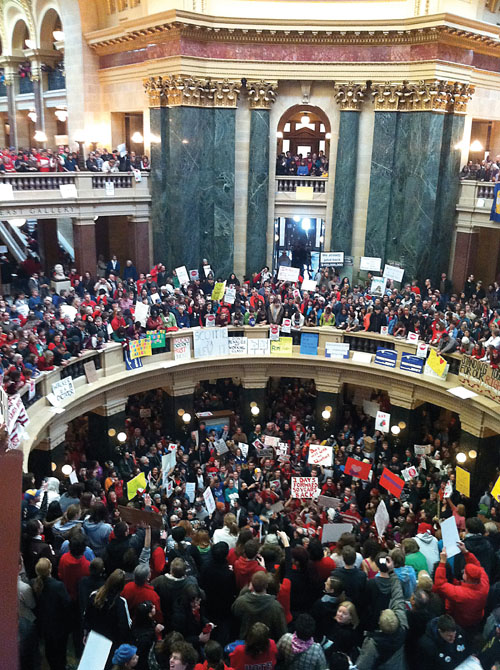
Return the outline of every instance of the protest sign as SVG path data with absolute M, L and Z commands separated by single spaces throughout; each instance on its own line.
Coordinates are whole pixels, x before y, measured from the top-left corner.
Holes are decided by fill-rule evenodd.
M 195 499 L 196 484 L 193 482 L 187 482 L 185 491 L 188 498 L 191 503 L 194 503 Z
M 360 270 L 368 271 L 373 272 L 379 272 L 381 267 L 381 258 L 373 257 L 361 257 L 360 262 Z
M 440 377 L 444 377 L 446 374 L 446 368 L 447 364 L 446 360 L 442 357 L 433 349 L 431 349 L 428 357 L 426 363 L 431 369 L 434 372 Z
M 372 359 L 372 354 L 366 352 L 354 351 L 352 357 L 352 361 L 353 363 L 357 363 L 370 364 Z
M 319 333 L 310 333 L 304 332 L 301 333 L 300 346 L 300 355 L 312 355 L 316 356 L 317 354 L 319 338 Z
M 445 486 L 443 496 L 446 500 L 446 498 L 450 498 L 453 493 L 453 486 L 451 482 L 452 481 L 448 481 Z
M 84 368 L 87 381 L 90 384 L 96 382 L 98 378 L 96 369 L 95 362 L 92 360 L 84 363 Z
M 379 410 L 377 413 L 375 423 L 375 429 L 385 433 L 389 432 L 390 424 L 390 414 Z
M 149 305 L 145 304 L 141 302 L 136 302 L 134 306 L 134 322 L 140 322 L 141 326 L 145 328 L 147 320 L 149 316 L 150 309 Z
M 424 360 L 417 356 L 403 352 L 400 363 L 400 369 L 418 374 L 422 374 L 424 366 Z
M 279 437 L 269 436 L 265 435 L 267 436 L 264 436 L 264 445 L 277 448 L 279 446 L 280 442 Z
M 52 384 L 52 392 L 55 399 L 56 405 L 60 405 L 64 401 L 69 398 L 75 395 L 75 391 L 72 378 L 71 377 L 67 377 Z
M 343 533 L 348 533 L 352 531 L 353 525 L 349 523 L 330 523 L 323 526 L 322 534 L 322 538 L 321 540 L 322 544 L 333 543 L 337 542 Z
M 227 304 L 234 304 L 236 297 L 236 289 L 231 287 L 229 287 L 228 289 L 227 287 L 224 297 L 224 302 Z
M 383 335 L 388 335 L 388 326 L 381 326 L 380 330 L 380 334 Z
M 284 505 L 282 501 L 279 501 L 275 503 L 270 508 L 273 514 L 276 513 L 276 514 L 280 512 L 284 509 Z
M 168 474 L 174 469 L 176 465 L 177 449 L 177 445 L 170 444 L 168 453 L 162 456 L 162 471 Z
M 71 484 L 75 484 L 79 482 L 77 474 L 74 469 L 70 474 L 69 476 L 69 480 Z
M 139 410 L 139 414 L 140 418 L 150 418 L 151 416 L 151 408 L 142 408 Z
M 212 274 L 212 269 L 210 265 L 203 265 L 203 270 L 206 278 L 207 277 L 208 277 L 211 272 Z
M 247 457 L 249 449 L 249 445 L 245 443 L 241 442 L 240 441 L 237 445 L 240 449 L 242 453 L 243 457 Z
M 320 256 L 320 265 L 323 267 L 342 267 L 344 264 L 344 252 L 322 252 Z
M 134 498 L 140 490 L 145 490 L 147 485 L 144 472 L 141 472 L 127 483 L 127 496 L 129 501 Z
M 491 492 L 492 496 L 496 502 L 500 502 L 500 476 L 499 476 Z
M 350 343 L 334 342 L 325 342 L 325 358 L 339 358 L 348 359 L 349 357 Z
M 460 364 L 459 373 L 460 382 L 468 388 L 497 402 L 500 402 L 500 369 L 491 366 L 489 361 L 481 361 L 467 355 L 462 355 Z
M 248 338 L 247 342 L 248 356 L 261 356 L 270 354 L 270 340 L 267 338 Z
M 301 290 L 305 291 L 312 292 L 316 291 L 317 287 L 317 283 L 315 280 L 311 279 L 304 279 L 304 280 L 301 285 Z
M 224 295 L 226 282 L 216 282 L 211 297 L 213 301 L 220 301 L 223 299 Z
M 407 339 L 410 343 L 411 342 L 417 343 L 419 338 L 417 333 L 410 331 L 409 333 L 408 331 Z
M 270 341 L 270 356 L 288 356 L 293 354 L 293 339 L 290 337 L 281 337 L 276 341 Z
M 177 268 L 175 268 L 175 272 L 178 280 L 181 286 L 182 285 L 189 284 L 189 276 L 187 270 L 185 266 L 181 266 Z
M 247 355 L 247 337 L 228 337 L 228 351 L 230 355 Z
M 228 346 L 228 328 L 224 327 L 225 328 L 193 330 L 194 356 L 196 358 L 216 356 L 227 356 L 229 351 Z
M 88 636 L 78 668 L 78 670 L 104 670 L 108 659 L 113 642 L 106 637 L 91 630 Z
M 395 368 L 398 354 L 395 350 L 391 349 L 378 347 L 376 351 L 374 362 L 375 364 L 390 368 Z
M 152 293 L 150 297 L 151 297 L 151 302 L 154 304 L 158 303 L 156 302 L 161 302 L 161 298 L 159 294 L 160 293 L 154 292 L 156 293 Z
M 263 449 L 265 445 L 264 444 L 261 440 L 257 438 L 252 444 L 256 449 L 256 450 L 260 452 Z
M 315 497 L 318 486 L 318 477 L 291 477 L 291 498 L 311 499 Z
M 281 331 L 284 333 L 290 333 L 291 331 L 291 319 L 287 318 L 284 318 L 282 322 L 281 327 Z
M 309 464 L 314 465 L 331 466 L 333 462 L 333 449 L 331 446 L 323 445 L 310 445 L 309 449 L 308 462 Z
M 193 269 L 189 271 L 189 276 L 191 281 L 198 281 L 199 279 L 199 272 L 197 269 Z
M 457 465 L 456 470 L 456 484 L 455 482 L 456 490 L 458 491 L 467 497 L 470 497 L 470 473 Z
M 446 551 L 447 557 L 451 558 L 461 552 L 458 546 L 460 539 L 455 518 L 456 517 L 452 516 L 441 522 L 440 522 L 443 545 L 443 547 Z
M 414 445 L 414 449 L 415 455 L 419 456 L 423 456 L 430 453 L 430 445 Z
M 280 265 L 278 273 L 278 280 L 280 280 L 294 283 L 298 281 L 300 270 L 299 268 L 290 267 L 282 265 Z
M 418 475 L 418 472 L 414 465 L 404 469 L 402 472 L 403 477 L 405 481 L 410 481 L 410 480 Z
M 401 282 L 404 274 L 404 269 L 395 266 L 387 265 L 387 263 L 384 267 L 383 277 L 397 282 Z
M 379 410 L 379 406 L 378 403 L 367 400 L 363 400 L 363 412 L 368 416 L 375 418 Z
M 270 341 L 278 341 L 279 339 L 280 328 L 279 325 L 273 324 L 271 324 L 270 327 L 269 333 L 269 337 Z
M 165 331 L 160 330 L 156 331 L 147 331 L 146 334 L 150 341 L 152 349 L 160 348 L 165 347 L 166 340 L 166 336 Z
M 187 360 L 191 358 L 191 342 L 190 337 L 181 337 L 173 339 L 174 360 Z
M 372 296 L 382 296 L 385 294 L 387 279 L 382 277 L 374 277 L 371 283 L 370 292 Z
M 287 455 L 288 453 L 289 448 L 287 443 L 279 442 L 277 448 L 277 453 L 280 455 Z
M 228 449 L 226 442 L 222 439 L 220 439 L 216 441 L 215 440 L 214 445 L 215 447 L 218 455 L 220 456 L 224 454 L 229 452 L 229 447 Z
M 388 490 L 391 494 L 397 498 L 400 498 L 402 491 L 404 487 L 404 480 L 396 475 L 391 471 L 387 468 L 384 467 L 382 474 L 379 480 L 379 484 Z
M 388 525 L 389 525 L 390 519 L 387 508 L 384 501 L 382 499 L 377 507 L 374 519 L 377 531 L 379 538 L 383 536 Z
M 264 458 L 274 458 L 274 449 L 269 446 L 265 446 L 259 454 L 259 457 Z
M 322 495 L 320 495 L 317 500 L 317 503 L 323 507 L 336 509 L 340 508 L 341 503 L 340 499 Z
M 216 507 L 214 497 L 212 491 L 210 487 L 207 487 L 203 493 L 203 497 L 205 504 L 207 510 L 210 515 L 215 511 Z
M 418 342 L 417 347 L 416 356 L 425 360 L 427 356 L 427 353 L 429 349 L 429 345 L 423 342 Z
M 151 356 L 152 352 L 151 341 L 147 338 L 142 338 L 138 340 L 129 340 L 129 352 L 131 360 L 133 360 L 137 358 L 141 358 L 145 356 Z
M 348 457 L 344 469 L 344 474 L 355 477 L 368 482 L 371 469 L 371 463 L 365 463 L 351 457 Z
M 163 528 L 164 523 L 161 515 L 154 512 L 153 511 L 141 510 L 131 507 L 127 507 L 118 505 L 118 510 L 122 520 L 132 525 L 136 526 L 141 523 L 143 523 L 148 526 L 159 529 Z

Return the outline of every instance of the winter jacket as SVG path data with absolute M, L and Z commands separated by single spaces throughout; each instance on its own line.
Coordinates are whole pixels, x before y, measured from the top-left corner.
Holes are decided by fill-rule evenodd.
M 144 602 L 150 601 L 156 607 L 156 613 L 155 620 L 159 623 L 163 623 L 160 599 L 154 588 L 150 584 L 146 584 L 139 586 L 134 582 L 130 582 L 125 585 L 121 595 L 126 599 L 131 617 L 134 618 L 138 605 Z
M 439 563 L 435 573 L 434 584 L 434 590 L 445 599 L 446 610 L 462 628 L 468 628 L 479 624 L 482 619 L 489 589 L 489 578 L 477 559 L 472 553 L 468 552 L 465 556 L 465 563 L 475 565 L 480 568 L 481 574 L 479 583 L 467 583 L 454 580 L 453 584 L 448 582 L 446 576 L 446 563 Z
M 108 543 L 109 537 L 112 531 L 112 527 L 110 524 L 103 522 L 96 523 L 89 521 L 84 521 L 83 526 L 83 531 L 88 539 L 89 546 L 91 547 L 97 557 L 102 557 Z
M 234 572 L 231 570 L 226 562 L 221 563 L 211 560 L 210 564 L 203 567 L 201 575 L 201 585 L 205 592 L 207 605 L 207 614 L 211 621 L 218 624 L 230 618 L 232 605 L 236 595 L 236 586 Z
M 452 643 L 445 641 L 438 631 L 437 626 L 438 618 L 434 618 L 428 623 L 425 634 L 421 639 L 418 646 L 418 661 L 421 668 L 432 668 L 432 670 L 453 670 L 469 656 L 470 652 L 469 646 L 465 639 L 461 628 L 457 627 L 455 641 Z
M 238 591 L 249 584 L 254 573 L 260 571 L 266 571 L 256 560 L 250 560 L 243 556 L 241 556 L 236 561 L 234 565 L 234 572 Z
M 406 566 L 410 566 L 414 568 L 416 575 L 422 570 L 427 571 L 427 562 L 424 554 L 420 551 L 405 555 L 405 562 Z
M 389 607 L 391 596 L 391 580 L 383 577 L 376 577 L 367 581 L 365 605 L 360 611 L 362 617 L 363 617 L 365 629 L 374 631 L 377 627 L 380 614 L 383 610 Z M 397 579 L 396 575 L 393 576 Z
M 399 628 L 395 633 L 391 634 L 376 631 L 368 635 L 364 640 L 361 651 L 356 663 L 357 670 L 371 670 L 377 668 L 377 670 L 406 670 L 404 647 L 405 639 L 408 626 L 402 589 L 397 575 L 393 573 L 389 578 L 382 580 L 389 583 L 390 589 L 390 596 L 389 607 L 396 615 L 399 621 Z
M 366 591 L 367 579 L 365 572 L 357 568 L 348 568 L 342 567 L 334 570 L 332 576 L 337 577 L 342 580 L 347 598 L 353 602 L 358 610 L 363 605 Z
M 416 575 L 415 571 L 413 567 L 408 565 L 400 567 L 394 569 L 394 571 L 400 580 L 405 600 L 409 600 L 409 599 L 414 592 L 416 588 Z
M 433 575 L 435 564 L 440 561 L 440 556 L 437 539 L 430 533 L 427 530 L 426 532 L 417 534 L 415 538 L 419 546 L 420 552 L 425 556 L 427 563 L 427 568 L 430 575 Z
M 83 556 L 76 558 L 70 553 L 66 553 L 61 557 L 58 568 L 58 573 L 59 577 L 64 584 L 72 601 L 76 602 L 78 598 L 78 582 L 84 577 L 89 575 L 89 570 L 90 562 Z
M 497 560 L 494 550 L 489 540 L 481 534 L 473 534 L 465 537 L 464 543 L 468 551 L 473 553 L 478 560 L 492 582 L 495 576 Z M 462 554 L 455 557 L 454 566 L 454 574 L 457 579 L 461 578 L 465 564 L 465 562 Z
M 286 633 L 287 627 L 283 607 L 279 604 L 274 596 L 267 594 L 258 594 L 248 591 L 237 598 L 232 607 L 232 613 L 240 623 L 239 636 L 240 639 L 245 639 L 248 632 L 252 625 L 257 622 L 265 623 L 270 628 L 270 638 L 277 640 Z
M 179 578 L 175 578 L 169 575 L 162 575 L 153 580 L 152 585 L 160 598 L 161 608 L 166 629 L 166 633 L 170 630 L 169 626 L 174 604 L 180 597 L 186 587 L 190 584 L 197 584 L 197 579 L 191 576 Z
M 298 653 L 294 652 L 292 646 L 292 634 L 287 633 L 278 641 L 278 650 L 279 658 L 283 659 L 287 670 L 325 670 L 328 666 L 323 650 L 320 644 L 314 643 L 305 651 Z

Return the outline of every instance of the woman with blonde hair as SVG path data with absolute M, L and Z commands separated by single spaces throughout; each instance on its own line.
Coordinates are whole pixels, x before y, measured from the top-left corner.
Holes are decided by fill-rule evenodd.
M 227 543 L 230 549 L 235 548 L 238 537 L 238 528 L 235 515 L 231 513 L 229 513 L 224 516 L 224 524 L 222 529 L 215 530 L 213 537 L 213 543 L 223 542 L 222 541 Z
M 51 670 L 66 670 L 66 652 L 69 629 L 70 599 L 64 584 L 51 576 L 52 570 L 52 562 L 47 558 L 40 558 L 35 567 L 36 576 L 32 584 L 36 602 L 36 615 L 40 633 L 44 641 L 46 659 Z
M 355 606 L 351 601 L 345 600 L 339 604 L 335 617 L 328 627 L 327 637 L 333 644 L 333 650 L 347 654 L 354 661 L 358 654 L 358 649 L 362 643 L 363 639 L 363 634 L 359 627 L 359 617 Z M 328 641 L 323 647 L 328 647 Z

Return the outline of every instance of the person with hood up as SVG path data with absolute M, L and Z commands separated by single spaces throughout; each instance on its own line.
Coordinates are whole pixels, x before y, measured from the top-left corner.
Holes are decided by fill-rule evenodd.
M 388 571 L 391 594 L 389 604 L 389 608 L 382 611 L 378 621 L 379 629 L 365 637 L 360 654 L 356 663 L 357 670 L 371 670 L 375 668 L 379 670 L 406 670 L 404 646 L 408 625 L 403 594 L 400 582 L 394 571 L 394 565 L 391 558 L 387 556 L 384 564 L 380 565 L 380 559 L 378 559 L 379 566 Z
M 87 538 L 89 545 L 94 552 L 96 556 L 101 557 L 104 555 L 112 529 L 111 524 L 107 523 L 107 511 L 104 503 L 98 502 L 91 507 L 90 519 L 83 521 L 83 531 Z
M 415 539 L 419 546 L 420 552 L 426 557 L 428 573 L 432 575 L 434 570 L 435 565 L 439 560 L 439 553 L 438 542 L 428 529 L 428 525 L 421 523 L 418 527 Z
M 61 497 L 59 491 L 60 481 L 55 477 L 47 477 L 45 481 L 46 481 L 47 485 L 47 501 L 48 505 L 55 501 L 59 501 Z M 37 503 L 37 507 L 40 507 L 41 501 Z
M 431 668 L 435 670 L 452 670 L 462 663 L 470 655 L 470 648 L 461 629 L 450 615 L 446 614 L 429 621 L 425 634 L 420 640 L 418 647 L 418 662 L 420 667 Z
M 457 542 L 465 560 L 465 567 L 462 581 L 454 580 L 454 584 L 447 582 L 446 570 L 447 552 L 443 550 L 440 556 L 440 561 L 436 569 L 434 581 L 434 590 L 445 599 L 446 610 L 461 627 L 472 632 L 480 623 L 483 617 L 489 589 L 489 580 L 485 571 L 481 566 L 477 558 L 468 550 L 463 542 Z
M 261 622 L 267 625 L 272 639 L 277 640 L 286 633 L 287 627 L 283 608 L 274 596 L 267 593 L 270 576 L 265 572 L 259 571 L 252 575 L 250 586 L 248 590 L 237 598 L 232 607 L 232 613 L 239 622 L 240 626 L 239 633 L 239 639 L 245 639 L 250 629 L 254 623 Z

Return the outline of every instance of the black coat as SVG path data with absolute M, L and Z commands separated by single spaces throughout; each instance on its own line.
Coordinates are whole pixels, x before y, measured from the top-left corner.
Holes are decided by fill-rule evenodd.
M 353 602 L 359 612 L 364 604 L 366 591 L 367 578 L 365 573 L 361 570 L 357 568 L 348 569 L 344 567 L 342 568 L 337 568 L 333 571 L 332 576 L 337 577 L 342 580 L 347 598 Z
M 85 612 L 84 621 L 84 628 L 88 631 L 94 631 L 104 636 L 117 645 L 131 642 L 130 618 L 126 601 L 123 597 L 119 596 L 108 600 L 102 608 L 97 608 L 94 603 L 96 594 L 94 592 L 90 597 L 88 605 Z
M 218 623 L 226 619 L 231 616 L 231 608 L 236 596 L 236 586 L 234 572 L 231 570 L 226 562 L 222 563 L 214 562 L 212 558 L 210 563 L 202 569 L 200 583 L 206 594 L 207 610 L 207 614 L 212 622 Z
M 421 639 L 418 647 L 419 667 L 424 668 L 432 668 L 432 670 L 452 670 L 465 660 L 469 655 L 471 651 L 463 635 L 463 631 L 457 626 L 455 641 L 450 644 L 443 639 L 437 629 L 437 617 L 428 623 L 425 635 Z
M 491 582 L 496 570 L 497 558 L 491 544 L 485 536 L 477 534 L 465 538 L 464 543 L 468 551 L 474 554 L 487 574 Z M 455 557 L 454 566 L 454 573 L 457 578 L 461 579 L 465 563 L 464 555 L 461 553 Z
M 65 637 L 69 631 L 69 623 L 70 599 L 67 590 L 63 583 L 49 576 L 46 581 L 43 589 L 40 595 L 36 595 L 36 609 L 37 623 L 40 634 L 44 637 L 52 640 Z

